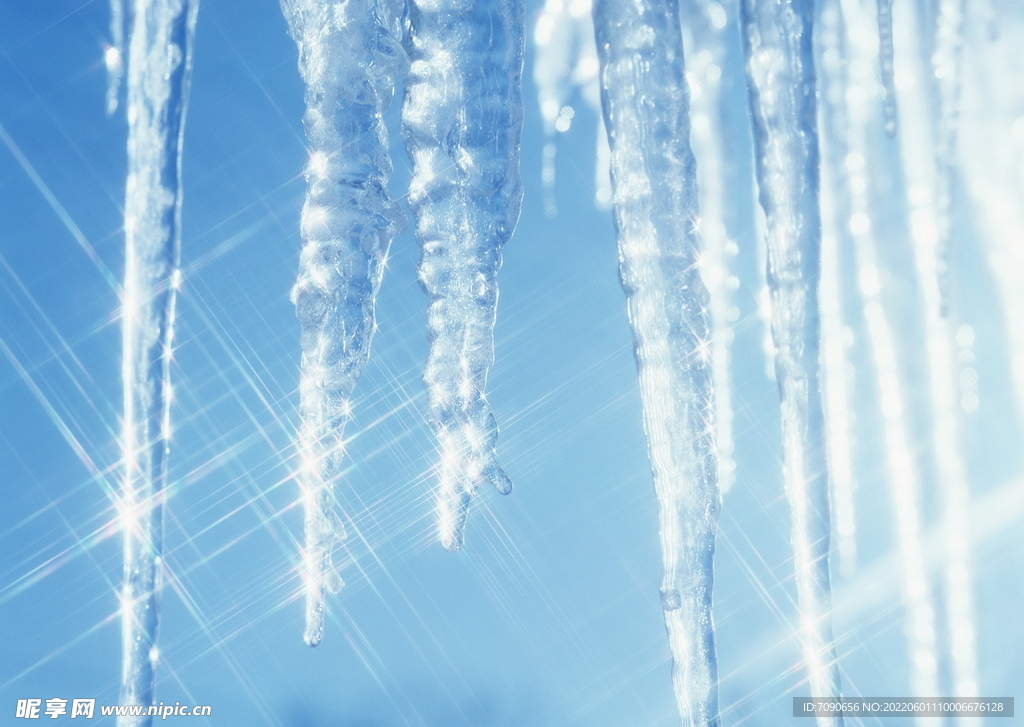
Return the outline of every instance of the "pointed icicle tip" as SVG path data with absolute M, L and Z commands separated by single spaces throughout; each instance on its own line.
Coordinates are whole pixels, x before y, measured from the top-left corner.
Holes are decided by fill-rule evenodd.
M 322 642 L 324 630 L 324 605 L 322 597 L 312 594 L 307 597 L 307 604 L 306 623 L 303 638 L 306 644 L 311 647 L 316 647 Z

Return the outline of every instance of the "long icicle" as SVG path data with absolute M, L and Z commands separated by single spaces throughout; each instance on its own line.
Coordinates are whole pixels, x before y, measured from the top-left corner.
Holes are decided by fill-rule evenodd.
M 708 295 L 699 273 L 698 201 L 694 158 L 689 143 L 689 92 L 685 75 L 677 0 L 598 0 L 594 6 L 595 33 L 600 61 L 604 115 L 612 153 L 613 206 L 619 249 L 621 276 L 634 337 L 651 466 L 658 502 L 664 571 L 661 594 L 673 658 L 673 686 L 684 726 L 719 726 L 716 649 L 712 617 L 713 559 L 720 504 L 714 436 L 714 409 L 708 323 Z
M 950 229 L 952 173 L 955 166 L 960 44 L 962 6 L 955 0 L 942 0 L 937 27 L 936 47 L 930 64 L 921 49 L 930 43 L 919 35 L 919 20 L 914 4 L 900 5 L 895 25 L 902 52 L 896 57 L 897 67 L 909 81 L 898 88 L 903 111 L 900 141 L 902 159 L 907 179 L 907 194 L 912 242 L 924 316 L 928 386 L 931 409 L 931 446 L 942 501 L 946 546 L 944 569 L 946 616 L 953 681 L 957 696 L 977 696 L 977 676 L 973 598 L 968 521 L 970 494 L 961 441 L 957 374 L 953 349 L 955 337 L 948 314 L 947 248 Z M 940 113 L 937 125 L 931 112 L 936 89 L 939 100 Z M 932 77 L 940 88 L 931 88 Z
M 818 147 L 812 43 L 813 5 L 811 0 L 742 0 L 743 31 L 754 133 L 760 201 L 765 215 L 776 376 L 781 396 L 784 482 L 792 516 L 791 533 L 800 619 L 801 644 L 812 697 L 838 697 L 840 688 L 831 623 L 831 589 L 829 567 L 830 522 L 823 411 L 819 385 L 819 326 L 817 296 L 821 231 L 818 192 Z M 819 725 L 841 725 L 842 717 L 818 717 Z
M 162 581 L 163 505 L 167 490 L 171 390 L 170 375 L 175 299 L 180 280 L 181 208 L 181 158 L 198 0 L 135 0 L 128 63 L 128 168 L 125 209 L 126 261 L 122 320 L 124 408 L 123 437 L 125 465 L 120 517 L 124 544 L 124 580 L 121 593 L 122 649 L 121 704 L 149 705 L 154 703 L 160 592 Z M 150 717 L 118 717 L 118 727 L 151 725 Z
M 343 584 L 331 560 L 334 546 L 345 534 L 335 510 L 334 486 L 344 455 L 344 428 L 352 414 L 350 397 L 366 363 L 375 326 L 374 306 L 391 240 L 403 225 L 402 213 L 386 187 L 392 169 L 383 117 L 393 97 L 395 80 L 406 70 L 406 59 L 401 44 L 400 10 L 381 0 L 358 0 L 340 5 L 323 0 L 281 0 L 282 9 L 299 50 L 299 69 L 306 85 L 304 127 L 311 151 L 306 173 L 308 189 L 301 217 L 302 246 L 298 278 L 292 294 L 301 328 L 300 425 L 298 435 L 298 478 L 305 514 L 305 542 L 303 558 L 306 643 L 314 647 L 322 641 L 325 616 L 325 591 L 336 592 Z
M 821 203 L 823 220 L 820 296 L 822 351 L 822 371 L 827 429 L 828 457 L 839 571 L 845 579 L 854 576 L 857 569 L 856 515 L 854 493 L 856 485 L 853 468 L 854 424 L 856 417 L 853 405 L 853 364 L 849 357 L 852 335 L 844 314 L 844 303 L 852 282 L 843 273 L 854 243 L 850 227 L 851 211 L 855 204 L 848 180 L 848 162 L 852 159 L 846 98 L 852 72 L 849 68 L 849 48 L 838 0 L 825 0 L 820 6 L 818 54 L 821 81 L 820 102 L 822 165 Z
M 904 604 L 910 686 L 914 696 L 935 696 L 938 692 L 936 620 L 922 540 L 923 520 L 921 509 L 922 477 L 919 464 L 913 455 L 913 434 L 907 410 L 907 383 L 899 370 L 906 362 L 899 360 L 910 352 L 907 346 L 899 347 L 889 315 L 883 306 L 882 273 L 878 260 L 880 244 L 871 226 L 870 169 L 868 134 L 869 125 L 874 118 L 874 77 L 872 24 L 856 0 L 841 0 L 843 18 L 847 27 L 850 52 L 850 90 L 845 97 L 848 119 L 845 135 L 848 151 L 845 166 L 848 177 L 842 191 L 850 200 L 848 226 L 855 244 L 857 275 L 863 298 L 868 347 L 874 364 L 878 399 L 881 404 L 886 471 L 892 495 L 897 544 L 902 572 L 901 595 Z
M 501 251 L 518 221 L 522 197 L 518 160 L 522 125 L 523 8 L 520 0 L 497 0 L 422 2 L 411 1 L 408 45 L 411 62 L 402 114 L 402 129 L 413 165 L 409 197 L 416 221 L 416 235 L 422 247 L 418 278 L 429 297 L 428 318 L 430 349 L 424 375 L 429 401 L 429 420 L 440 444 L 438 521 L 441 543 L 452 552 L 462 547 L 469 503 L 479 487 L 488 483 L 505 495 L 513 488 L 496 459 L 497 424 L 484 395 L 486 378 L 494 357 L 493 334 L 498 296 L 496 276 L 501 263 Z

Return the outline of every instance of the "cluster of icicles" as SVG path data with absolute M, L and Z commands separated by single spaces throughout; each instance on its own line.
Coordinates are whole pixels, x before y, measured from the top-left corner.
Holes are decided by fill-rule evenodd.
M 957 697 L 977 694 L 966 512 L 968 496 L 959 440 L 952 330 L 945 315 L 951 181 L 956 164 L 965 0 L 865 4 L 854 0 L 738 0 L 593 0 L 548 0 L 535 26 L 537 84 L 545 132 L 543 179 L 549 214 L 554 214 L 555 137 L 572 126 L 574 93 L 600 114 L 595 202 L 613 207 L 622 279 L 633 330 L 659 516 L 664 570 L 661 594 L 674 662 L 673 684 L 684 725 L 719 725 L 712 596 L 714 548 L 721 494 L 734 480 L 729 369 L 736 280 L 729 267 L 738 250 L 726 233 L 725 137 L 719 94 L 729 32 L 742 37 L 765 239 L 774 372 L 781 396 L 784 483 L 791 510 L 800 638 L 811 696 L 839 696 L 839 672 L 830 624 L 831 498 L 842 573 L 856 568 L 850 441 L 850 384 L 840 297 L 840 248 L 855 260 L 884 423 L 888 472 L 897 516 L 914 694 L 936 694 L 936 625 L 925 579 L 918 502 L 921 476 L 911 457 L 893 334 L 881 302 L 866 182 L 867 137 L 876 124 L 899 137 L 930 365 L 928 373 L 945 516 L 948 635 Z M 491 362 L 501 251 L 517 223 L 522 195 L 519 173 L 524 16 L 521 0 L 281 0 L 306 86 L 304 124 L 310 150 L 299 275 L 292 294 L 302 329 L 297 478 L 305 511 L 306 642 L 315 647 L 323 637 L 325 592 L 341 587 L 331 550 L 344 533 L 333 504 L 352 392 L 369 355 L 376 296 L 391 241 L 405 218 L 387 186 L 392 168 L 383 116 L 403 78 L 402 132 L 414 167 L 408 195 L 422 252 L 418 276 L 429 297 L 430 352 L 425 371 L 431 424 L 438 439 L 437 519 L 443 547 L 459 549 L 472 494 L 488 484 L 507 494 L 512 485 L 495 458 L 497 427 L 483 394 Z M 153 704 L 169 424 L 169 362 L 180 254 L 181 148 L 198 0 L 114 1 L 108 106 L 113 112 L 125 70 L 129 126 L 124 305 L 125 468 L 122 704 Z M 1013 195 L 1021 181 L 1006 162 L 973 137 L 978 168 L 964 170 L 992 229 L 1009 318 L 1021 319 L 1024 298 L 1013 277 L 1022 264 L 1007 235 L 1018 242 L 1024 222 Z M 1010 334 L 1018 383 L 1024 382 L 1024 333 Z M 972 58 L 977 76 L 999 60 L 999 48 Z M 992 121 L 992 138 L 1009 133 Z M 684 68 L 684 36 L 692 64 Z

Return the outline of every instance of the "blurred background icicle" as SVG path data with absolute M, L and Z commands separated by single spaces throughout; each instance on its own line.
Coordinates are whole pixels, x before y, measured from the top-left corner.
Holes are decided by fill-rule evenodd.
M 932 64 L 927 62 L 931 36 L 922 36 L 920 29 L 926 26 L 913 3 L 897 4 L 894 15 L 896 86 L 901 119 L 899 139 L 906 189 L 912 249 L 924 319 L 927 386 L 929 397 L 931 450 L 940 491 L 945 544 L 944 573 L 945 618 L 955 696 L 977 696 L 973 593 L 968 525 L 970 496 L 960 428 L 959 374 L 955 361 L 953 325 L 945 314 L 944 295 L 945 266 L 943 241 L 949 234 L 949 187 L 953 161 L 944 147 L 955 140 L 955 112 L 933 115 L 935 92 L 930 79 L 936 78 L 940 85 L 957 81 L 938 77 Z M 942 74 L 956 74 L 955 65 L 951 60 L 943 67 Z M 955 91 L 939 91 L 940 97 L 955 96 Z
M 733 296 L 739 285 L 739 279 L 733 272 L 731 262 L 738 253 L 738 246 L 728 235 L 725 221 L 730 199 L 727 189 L 727 153 L 726 126 L 721 93 L 723 69 L 726 65 L 726 35 L 729 18 L 725 6 L 716 0 L 685 0 L 682 4 L 684 46 L 687 50 L 687 74 L 691 95 L 691 141 L 696 160 L 699 196 L 701 249 L 701 273 L 710 295 L 709 309 L 712 335 L 712 354 L 716 416 L 716 432 L 719 466 L 719 484 L 723 494 L 730 489 L 735 479 L 732 400 L 731 352 L 734 335 L 733 325 L 740 315 Z M 736 13 L 736 3 L 729 3 L 729 8 Z
M 685 74 L 679 8 L 675 0 L 597 0 L 594 6 L 595 33 L 601 67 L 602 101 L 611 150 L 614 212 L 620 260 L 620 273 L 634 338 L 649 454 L 658 503 L 664 572 L 661 595 L 673 658 L 673 685 L 684 726 L 715 726 L 719 724 L 717 659 L 712 615 L 713 559 L 720 504 L 714 436 L 714 411 L 710 337 L 708 329 L 708 293 L 701 278 L 696 169 L 690 145 L 689 92 Z
M 122 643 L 121 704 L 144 705 L 156 704 L 154 694 L 160 595 L 163 575 L 163 507 L 168 489 L 168 455 L 170 438 L 171 366 L 176 293 L 180 285 L 181 209 L 181 162 L 198 0 L 134 0 L 128 64 L 127 103 L 128 133 L 128 168 L 124 220 L 126 248 L 122 317 L 124 410 L 123 427 L 124 479 L 119 510 L 124 546 L 124 577 L 121 596 Z M 121 727 L 151 724 L 150 717 L 117 717 Z
M 1024 76 L 1024 5 L 1004 0 L 972 0 L 966 5 L 965 34 L 967 41 L 964 48 L 958 159 L 963 173 L 963 182 L 977 215 L 989 270 L 995 282 L 1002 302 L 1006 344 L 1012 381 L 1015 391 L 1018 426 L 1024 425 L 1024 264 L 1024 97 L 1018 81 Z
M 929 345 L 933 382 L 933 441 L 942 490 L 943 523 L 946 541 L 944 572 L 945 613 L 953 693 L 968 697 L 979 696 L 977 668 L 973 571 L 967 513 L 971 501 L 961 428 L 960 374 L 956 359 L 959 334 L 952 321 L 946 320 L 941 332 L 942 338 Z M 939 0 L 931 67 L 938 90 L 936 169 L 938 242 L 936 250 L 940 311 L 949 319 L 953 200 L 954 186 L 961 175 L 957 149 L 963 67 L 962 69 L 965 0 Z
M 600 92 L 598 78 L 598 65 L 591 12 L 591 0 L 547 0 L 534 27 L 534 44 L 536 49 L 533 76 L 537 89 L 545 140 L 542 152 L 542 179 L 545 213 L 550 217 L 556 216 L 555 185 L 557 161 L 557 139 L 559 134 L 569 131 L 577 111 L 571 103 L 577 94 L 597 118 L 595 178 L 595 205 L 605 210 L 611 206 L 611 191 L 609 171 L 610 155 L 607 136 L 600 108 Z
M 110 44 L 104 48 L 104 62 L 107 72 L 106 110 L 109 117 L 114 114 L 119 104 L 121 82 L 124 74 L 124 39 L 126 22 L 125 11 L 125 0 L 110 0 Z
M 923 547 L 922 474 L 914 454 L 915 438 L 907 393 L 910 387 L 903 373 L 914 346 L 901 343 L 886 306 L 883 285 L 884 275 L 878 260 L 878 241 L 872 227 L 871 180 L 877 173 L 868 147 L 869 125 L 877 122 L 879 94 L 876 78 L 877 38 L 873 21 L 856 0 L 832 0 L 823 7 L 821 82 L 837 92 L 822 93 L 822 117 L 829 132 L 823 138 L 824 157 L 830 161 L 823 167 L 836 212 L 834 225 L 853 248 L 851 272 L 859 286 L 868 356 L 872 364 L 882 423 L 884 475 L 892 497 L 896 539 L 901 571 L 901 584 L 911 690 L 916 697 L 938 695 L 935 613 Z M 882 115 L 885 122 L 885 88 L 881 88 Z
M 430 349 L 424 375 L 429 400 L 429 420 L 439 442 L 438 526 L 442 545 L 453 552 L 462 546 L 469 503 L 481 485 L 490 485 L 506 495 L 513 485 L 498 464 L 495 449 L 499 429 L 485 397 L 487 375 L 494 358 L 493 332 L 498 300 L 497 276 L 502 250 L 518 222 L 522 198 L 519 157 L 522 123 L 523 9 L 521 0 L 445 0 L 438 2 L 410 3 L 408 50 L 411 61 L 402 113 L 402 131 L 414 168 L 408 197 L 416 219 L 416 236 L 422 247 L 418 278 L 429 297 L 427 320 Z
M 854 492 L 856 488 L 853 464 L 856 413 L 852 404 L 854 396 L 854 367 L 850 356 L 854 333 L 844 309 L 847 298 L 861 299 L 847 289 L 855 285 L 846 272 L 852 259 L 851 213 L 855 206 L 862 215 L 867 201 L 863 168 L 859 169 L 858 199 L 853 201 L 847 161 L 861 158 L 851 155 L 851 146 L 856 146 L 848 134 L 847 90 L 850 84 L 849 51 L 839 0 L 824 0 L 820 5 L 816 58 L 819 62 L 819 88 L 822 161 L 821 205 L 823 222 L 822 231 L 820 298 L 822 353 L 822 373 L 827 431 L 828 458 L 839 572 L 846 578 L 854 576 L 857 569 L 857 542 Z
M 775 367 L 782 408 L 783 477 L 791 514 L 791 541 L 794 554 L 802 652 L 808 674 L 811 697 L 839 697 L 839 675 L 831 626 L 831 582 L 829 569 L 830 519 L 824 416 L 819 385 L 819 357 L 820 335 L 818 301 L 821 226 L 819 208 L 819 159 L 812 36 L 814 6 L 810 0 L 782 0 L 778 2 L 740 0 L 751 109 L 754 122 L 755 160 L 760 202 L 765 214 L 772 330 L 775 346 Z M 841 725 L 842 717 L 819 717 L 818 725 Z
M 936 264 L 942 316 L 947 316 L 949 311 L 950 245 L 953 186 L 958 166 L 956 148 L 960 95 L 964 0 L 938 0 L 937 16 L 934 22 L 934 35 L 931 51 L 931 65 L 936 88 L 936 189 L 937 235 Z
M 340 473 L 344 450 L 344 427 L 352 415 L 351 395 L 368 358 L 375 326 L 375 303 L 391 240 L 403 226 L 403 214 L 386 187 L 392 169 L 383 117 L 392 100 L 395 81 L 408 66 L 401 44 L 401 8 L 384 0 L 359 0 L 342 5 L 323 0 L 281 0 L 291 36 L 299 47 L 299 71 L 306 85 L 304 126 L 311 153 L 306 170 L 307 192 L 300 223 L 303 240 L 298 277 L 292 295 L 301 329 L 302 361 L 301 365 L 297 476 L 306 520 L 302 570 L 305 592 L 305 642 L 316 647 L 323 638 L 325 591 L 336 592 L 343 585 L 332 561 L 332 550 L 345 531 L 335 510 L 334 484 Z
M 891 137 L 895 135 L 897 123 L 897 111 L 894 72 L 894 50 L 892 9 L 894 0 L 877 0 L 877 35 L 878 57 L 882 86 L 882 102 L 884 126 L 886 133 Z

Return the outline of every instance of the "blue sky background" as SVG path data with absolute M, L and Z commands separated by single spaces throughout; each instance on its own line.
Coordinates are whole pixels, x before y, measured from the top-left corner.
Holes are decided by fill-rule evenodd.
M 379 333 L 355 398 L 347 472 L 337 489 L 350 536 L 337 555 L 347 586 L 332 600 L 324 643 L 315 650 L 303 645 L 297 555 L 302 519 L 290 473 L 297 404 L 298 328 L 288 294 L 296 273 L 305 153 L 296 51 L 275 1 L 201 0 L 184 161 L 183 287 L 177 316 L 171 497 L 166 522 L 168 581 L 164 594 L 158 700 L 214 706 L 210 724 L 229 726 L 617 727 L 678 724 L 658 592 L 660 572 L 656 511 L 611 218 L 593 206 L 593 120 L 579 105 L 573 129 L 560 137 L 556 219 L 544 217 L 540 181 L 541 124 L 527 51 L 523 172 L 526 193 L 522 220 L 506 251 L 489 398 L 502 428 L 498 454 L 517 487 L 509 498 L 484 491 L 472 507 L 465 551 L 450 555 L 435 542 L 430 476 L 434 444 L 424 423 L 425 297 L 414 278 L 418 247 L 408 232 L 395 240 L 378 304 Z M 0 0 L 0 121 L 31 173 L 7 144 L 0 151 L 0 619 L 0 724 L 12 721 L 17 698 L 94 697 L 102 704 L 117 704 L 120 650 L 116 592 L 121 574 L 120 544 L 110 495 L 119 482 L 120 348 L 118 297 L 110 282 L 121 278 L 126 123 L 104 115 L 106 2 Z M 788 511 L 781 487 L 777 390 L 765 372 L 749 134 L 735 31 L 725 82 L 730 194 L 729 231 L 740 247 L 734 366 L 738 480 L 723 502 L 715 598 L 724 724 L 787 725 L 793 696 L 807 694 L 798 664 Z M 1014 697 L 1024 682 L 1021 438 L 1012 407 L 998 300 L 976 243 L 970 208 L 958 197 L 954 314 L 976 329 L 981 409 L 967 420 L 965 440 L 977 506 L 976 590 L 982 694 Z M 859 574 L 837 582 L 836 626 L 846 694 L 901 696 L 909 691 L 889 500 L 879 461 L 878 414 L 868 362 L 856 344 Z M 898 328 L 912 349 L 916 318 L 901 302 L 912 294 L 898 204 L 883 198 L 874 222 L 892 240 L 885 279 Z M 409 162 L 395 133 L 393 192 L 406 188 Z M 927 417 L 917 414 L 918 456 L 926 459 Z M 937 523 L 937 499 L 927 491 L 925 518 Z M 879 134 L 877 155 L 892 159 L 895 146 Z M 863 322 L 853 309 L 850 326 L 859 337 Z M 39 186 L 67 213 L 63 221 Z M 924 396 L 912 374 L 911 399 Z

